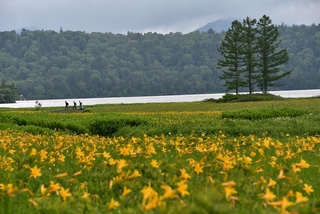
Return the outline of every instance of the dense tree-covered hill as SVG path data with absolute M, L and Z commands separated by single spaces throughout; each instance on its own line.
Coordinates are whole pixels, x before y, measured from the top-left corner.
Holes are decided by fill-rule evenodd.
M 14 31 L 0 32 L 0 78 L 13 83 L 18 90 L 19 94 L 23 94 L 27 99 L 93 97 L 128 96 L 151 95 L 178 94 L 203 93 L 219 93 L 224 92 L 223 82 L 219 79 L 221 72 L 216 66 L 220 56 L 218 49 L 224 37 L 224 32 L 218 33 L 210 29 L 206 32 L 192 32 L 187 34 L 177 33 L 164 34 L 150 33 L 145 34 L 128 32 L 126 35 L 109 33 L 88 33 L 77 31 L 35 31 L 23 30 L 18 34 Z M 304 26 L 283 26 L 279 26 L 281 48 L 286 48 L 290 57 L 289 63 L 285 64 L 283 69 L 292 71 L 291 75 L 282 79 L 283 86 L 277 90 L 320 88 L 320 25 Z

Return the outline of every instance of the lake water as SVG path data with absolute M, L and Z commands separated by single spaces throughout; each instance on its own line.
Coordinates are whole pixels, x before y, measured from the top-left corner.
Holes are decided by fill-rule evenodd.
M 66 100 L 72 108 L 73 105 L 73 101 L 76 101 L 78 106 L 80 101 L 82 102 L 84 107 L 89 105 L 106 104 L 121 104 L 144 103 L 158 103 L 181 102 L 190 102 L 201 101 L 212 98 L 217 99 L 221 98 L 225 93 L 215 93 L 213 94 L 200 94 L 178 95 L 154 96 L 125 97 L 120 97 L 98 98 L 85 98 L 63 99 L 54 99 L 38 100 L 42 105 L 42 107 L 63 107 L 65 104 Z M 280 96 L 286 98 L 294 98 L 313 97 L 320 96 L 320 89 L 312 89 L 310 90 L 298 90 L 276 91 L 270 91 L 269 93 Z M 0 108 L 31 108 L 35 107 L 36 100 L 19 100 L 15 102 L 17 103 L 0 104 Z

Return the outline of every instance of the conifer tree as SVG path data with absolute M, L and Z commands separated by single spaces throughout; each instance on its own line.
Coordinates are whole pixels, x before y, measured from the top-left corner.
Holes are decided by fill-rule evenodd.
M 244 75 L 246 79 L 247 83 L 247 85 L 246 85 L 249 89 L 249 94 L 253 93 L 253 88 L 256 82 L 256 77 L 257 79 L 256 72 L 256 67 L 258 63 L 257 60 L 257 50 L 258 52 L 256 40 L 257 30 L 255 26 L 257 21 L 256 19 L 251 20 L 248 16 L 247 18 L 243 20 L 243 41 L 243 53 L 244 71 Z
M 289 57 L 286 49 L 279 49 L 280 41 L 277 40 L 279 35 L 278 28 L 272 24 L 271 18 L 265 15 L 259 20 L 258 24 L 256 19 L 251 20 L 248 16 L 242 23 L 234 21 L 231 28 L 227 32 L 221 45 L 219 51 L 223 56 L 225 60 L 219 60 L 218 64 L 218 68 L 226 68 L 220 78 L 221 79 L 226 80 L 225 86 L 227 86 L 227 90 L 237 89 L 235 90 L 238 95 L 238 88 L 245 86 L 249 88 L 249 94 L 253 93 L 254 87 L 258 86 L 263 93 L 267 93 L 268 87 L 279 86 L 278 80 L 291 73 L 291 71 L 283 72 L 280 71 L 280 66 L 288 61 Z
M 242 25 L 238 20 L 233 21 L 231 26 L 226 33 L 225 37 L 219 49 L 219 51 L 224 58 L 222 61 L 221 58 L 218 62 L 218 67 L 221 68 L 225 68 L 225 69 L 219 79 L 225 80 L 224 86 L 227 86 L 227 91 L 231 90 L 235 90 L 237 95 L 240 87 L 245 85 L 246 82 L 241 78 L 242 69 L 242 53 L 243 49 L 242 34 Z
M 279 35 L 278 28 L 272 24 L 271 20 L 268 16 L 264 15 L 257 24 L 258 35 L 257 42 L 259 50 L 259 62 L 258 67 L 259 71 L 258 84 L 263 93 L 267 93 L 268 86 L 269 87 L 275 86 L 275 81 L 276 81 L 291 73 L 291 71 L 283 72 L 281 73 L 279 66 L 289 61 L 289 57 L 287 51 L 284 49 L 279 50 L 279 45 L 281 41 L 277 40 Z

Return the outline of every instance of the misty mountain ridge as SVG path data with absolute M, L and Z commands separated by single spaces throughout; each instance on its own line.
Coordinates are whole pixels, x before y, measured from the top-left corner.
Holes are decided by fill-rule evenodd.
M 235 18 L 230 17 L 228 18 L 218 19 L 218 20 L 208 23 L 205 25 L 197 29 L 196 30 L 196 31 L 203 32 L 207 32 L 210 28 L 215 31 L 219 33 L 219 32 L 226 31 L 231 27 L 231 23 L 235 20 L 237 19 Z
M 227 31 L 231 26 L 233 21 L 236 20 L 237 20 L 241 22 L 244 20 L 242 18 L 229 17 L 225 18 L 224 18 L 213 21 L 208 23 L 203 26 L 198 28 L 195 30 L 193 31 L 206 32 L 210 29 L 214 30 L 215 32 L 220 33 L 224 31 Z M 39 30 L 43 30 L 42 28 L 31 25 L 23 27 L 22 27 L 18 29 L 15 29 L 16 33 L 19 34 L 21 33 L 23 29 L 33 31 Z M 277 24 L 273 23 L 276 25 L 283 25 L 287 26 L 287 25 L 283 23 L 281 24 Z M 299 26 L 299 24 L 295 24 L 291 25 L 294 26 Z M 308 26 L 312 26 L 310 25 L 300 24 L 301 25 Z M 320 23 L 319 23 L 315 25 L 319 25 Z
M 22 27 L 18 29 L 15 29 L 16 33 L 20 34 L 24 28 L 25 31 L 26 30 L 34 31 L 37 30 L 41 30 L 39 28 L 31 25 L 30 26 Z
M 227 18 L 219 19 L 212 22 L 210 22 L 203 26 L 195 30 L 196 31 L 202 32 L 206 32 L 210 29 L 214 30 L 215 32 L 220 33 L 223 31 L 227 31 L 231 26 L 233 21 L 236 20 L 240 21 L 241 22 L 244 20 L 240 18 L 235 18 L 229 17 Z M 298 25 L 307 26 L 311 26 L 312 25 L 299 24 L 294 24 L 290 26 L 300 26 Z M 287 26 L 285 23 L 279 24 L 274 23 L 274 25 L 279 25 L 277 26 L 283 25 Z M 319 25 L 320 23 L 316 24 L 314 23 L 313 25 Z

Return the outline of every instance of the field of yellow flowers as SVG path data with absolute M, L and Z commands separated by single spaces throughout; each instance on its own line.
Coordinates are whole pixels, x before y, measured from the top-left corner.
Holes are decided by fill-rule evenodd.
M 280 139 L 269 136 L 267 132 L 259 136 L 252 134 L 248 135 L 230 136 L 222 130 L 214 134 L 199 133 L 179 134 L 164 133 L 160 135 L 124 136 L 103 136 L 88 134 L 71 134 L 56 132 L 49 134 L 36 134 L 9 129 L 0 131 L 0 213 L 141 213 L 292 213 L 320 213 L 320 161 L 319 157 L 320 139 L 319 135 L 310 135 L 292 136 L 287 133 Z M 165 110 L 161 115 L 163 125 L 171 118 L 178 123 L 186 124 L 188 116 L 193 114 L 216 117 L 221 115 L 221 111 L 185 111 L 180 114 Z M 135 114 L 150 115 L 151 113 L 136 112 Z M 193 118 L 195 123 L 201 123 L 201 119 Z

